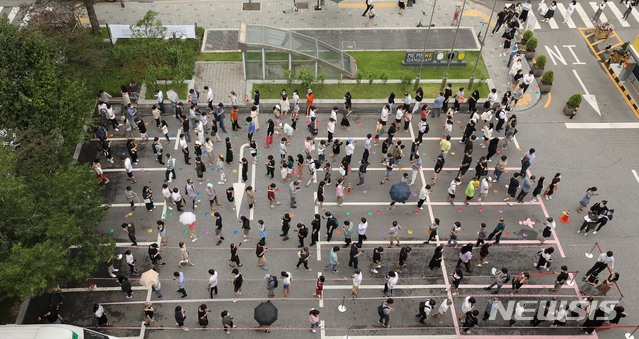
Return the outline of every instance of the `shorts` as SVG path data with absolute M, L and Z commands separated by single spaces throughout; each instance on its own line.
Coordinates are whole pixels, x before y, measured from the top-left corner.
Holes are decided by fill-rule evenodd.
M 287 284 L 283 284 L 283 289 L 288 289 L 289 287 L 289 285 Z
M 127 172 L 127 176 L 130 178 L 133 177 L 133 172 Z
M 141 138 L 145 138 L 148 139 L 149 137 L 147 132 L 143 133 L 140 133 Z
M 455 194 L 448 193 L 449 198 L 454 199 L 455 198 Z
M 241 291 L 241 285 L 234 285 L 234 292 L 237 293 Z
M 222 229 L 220 228 L 216 228 L 215 231 L 215 235 L 220 235 L 222 231 Z
M 397 236 L 396 235 L 394 236 L 392 235 L 389 237 L 391 242 L 393 241 L 398 242 L 399 242 L 399 240 Z
M 287 173 L 290 174 L 294 171 L 293 170 L 292 168 L 287 168 Z

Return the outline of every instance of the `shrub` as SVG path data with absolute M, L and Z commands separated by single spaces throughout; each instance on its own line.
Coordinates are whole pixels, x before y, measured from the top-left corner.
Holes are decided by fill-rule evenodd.
M 311 87 L 315 80 L 315 74 L 313 69 L 308 68 L 304 68 L 299 71 L 298 78 L 301 82 L 304 87 L 309 88 Z
M 531 37 L 526 43 L 526 50 L 529 51 L 533 52 L 535 51 L 538 44 L 538 42 L 537 38 L 533 37 Z
M 373 83 L 375 78 L 375 74 L 371 72 L 367 74 L 368 84 L 372 86 Z
M 414 78 L 413 76 L 409 74 L 405 74 L 400 78 L 402 86 L 410 86 L 412 83 Z
M 554 81 L 554 73 L 552 70 L 548 70 L 543 73 L 541 79 L 542 84 L 548 85 L 552 85 Z
M 356 79 L 355 77 L 356 83 L 358 86 L 361 82 L 364 76 L 364 74 L 363 73 L 358 71 L 356 74 Z
M 583 98 L 581 94 L 575 94 L 571 96 L 568 101 L 567 104 L 570 108 L 574 108 L 579 107 L 581 103 Z
M 533 32 L 531 30 L 527 30 L 523 33 L 522 40 L 527 41 L 533 38 Z
M 290 85 L 294 82 L 296 75 L 295 70 L 291 70 L 285 69 L 283 71 L 283 76 L 286 81 L 288 85 Z
M 327 77 L 327 74 L 324 72 L 319 72 L 316 79 L 318 83 L 323 84 Z
M 382 72 L 380 75 L 380 79 L 381 79 L 383 85 L 384 83 L 384 86 L 387 82 L 389 78 L 388 74 L 386 72 Z
M 543 55 L 538 55 L 536 59 L 535 65 L 540 68 L 544 68 L 546 64 L 546 57 Z

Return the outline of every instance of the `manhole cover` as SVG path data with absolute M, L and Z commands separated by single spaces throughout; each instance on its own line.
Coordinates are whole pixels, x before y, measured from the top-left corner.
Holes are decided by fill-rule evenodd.
M 246 11 L 259 11 L 261 7 L 261 4 L 259 3 L 243 3 L 242 9 Z

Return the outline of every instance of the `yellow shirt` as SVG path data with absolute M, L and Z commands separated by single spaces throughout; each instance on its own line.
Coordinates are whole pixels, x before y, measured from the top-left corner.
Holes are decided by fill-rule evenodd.
M 445 153 L 447 154 L 451 147 L 451 145 L 450 141 L 446 140 L 447 139 L 442 139 L 440 142 L 440 150 Z

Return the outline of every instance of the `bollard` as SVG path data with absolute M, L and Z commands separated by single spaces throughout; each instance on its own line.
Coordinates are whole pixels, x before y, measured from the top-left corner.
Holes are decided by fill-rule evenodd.
M 585 256 L 588 258 L 592 258 L 595 256 L 592 253 L 597 245 L 596 241 L 595 243 L 590 251 L 590 252 L 585 253 Z
M 344 295 L 341 303 L 338 307 L 338 310 L 343 313 L 344 312 L 346 311 L 346 308 L 344 304 L 345 298 L 345 297 Z

